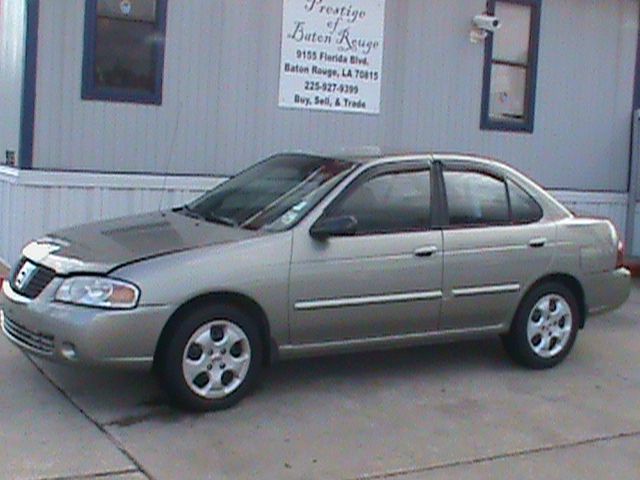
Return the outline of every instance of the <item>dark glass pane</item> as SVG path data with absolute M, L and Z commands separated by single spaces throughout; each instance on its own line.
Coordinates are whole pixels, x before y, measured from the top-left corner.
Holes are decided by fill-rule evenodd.
M 449 221 L 451 225 L 467 226 L 507 223 L 509 219 L 509 215 L 505 184 L 502 180 L 477 172 L 449 171 L 444 173 L 449 215 Z
M 119 19 L 141 20 L 153 23 L 156 21 L 156 0 L 97 0 L 97 12 L 99 17 L 109 17 Z
M 355 164 L 347 161 L 302 155 L 286 154 L 272 157 L 249 169 L 219 186 L 189 205 L 191 212 L 211 221 L 224 221 L 250 229 L 264 228 L 273 231 L 285 230 L 296 223 L 341 180 L 354 168 Z
M 508 185 L 510 197 L 512 213 L 512 218 L 515 223 L 532 223 L 538 221 L 542 217 L 543 213 L 541 208 L 535 200 L 530 195 L 517 185 L 510 180 L 508 180 Z
M 365 234 L 418 231 L 424 230 L 429 225 L 430 211 L 430 171 L 412 171 L 414 172 L 391 173 L 377 176 L 357 187 L 342 202 L 338 208 L 332 212 L 331 216 L 351 215 L 355 217 L 358 223 L 356 233 Z
M 151 93 L 155 92 L 155 44 L 157 38 L 155 25 L 151 23 L 98 17 L 97 22 L 95 72 L 95 81 L 97 87 L 119 88 L 142 91 Z

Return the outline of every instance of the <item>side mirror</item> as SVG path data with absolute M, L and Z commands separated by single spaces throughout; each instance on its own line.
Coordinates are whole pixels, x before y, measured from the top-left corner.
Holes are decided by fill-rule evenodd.
M 310 235 L 317 240 L 324 240 L 333 236 L 344 236 L 356 234 L 357 225 L 357 221 L 355 217 L 346 215 L 342 216 L 325 218 L 321 218 L 310 228 Z

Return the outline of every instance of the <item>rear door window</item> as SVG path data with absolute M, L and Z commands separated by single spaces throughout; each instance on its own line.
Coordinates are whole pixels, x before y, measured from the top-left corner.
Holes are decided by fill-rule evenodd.
M 482 172 L 465 170 L 451 170 L 443 172 L 448 210 L 449 222 L 451 226 L 469 227 L 506 224 L 510 223 L 509 208 L 506 184 L 502 179 Z

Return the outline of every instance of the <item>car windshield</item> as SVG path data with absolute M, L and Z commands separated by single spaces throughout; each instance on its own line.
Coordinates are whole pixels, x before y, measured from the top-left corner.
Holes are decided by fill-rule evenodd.
M 283 231 L 293 226 L 351 171 L 356 166 L 353 162 L 342 160 L 298 154 L 282 154 L 268 158 L 227 181 L 181 209 L 183 213 L 209 221 L 254 230 L 263 229 L 271 231 Z

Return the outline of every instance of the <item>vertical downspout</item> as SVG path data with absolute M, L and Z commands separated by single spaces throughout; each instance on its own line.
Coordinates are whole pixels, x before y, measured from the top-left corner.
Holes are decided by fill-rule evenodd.
M 26 4 L 26 25 L 24 70 L 23 74 L 21 108 L 20 131 L 20 139 L 18 161 L 18 167 L 22 169 L 31 169 L 33 166 L 33 149 L 35 122 L 35 114 L 37 63 L 38 39 L 39 11 L 40 0 L 25 0 Z
M 635 257 L 634 252 L 639 249 L 634 247 L 634 238 L 636 209 L 636 205 L 638 194 L 638 178 L 640 163 L 640 109 L 636 109 L 633 114 L 632 127 L 631 156 L 629 175 L 629 183 L 627 201 L 627 208 L 625 230 L 625 241 L 627 253 L 626 257 Z M 640 80 L 636 78 L 636 83 Z M 636 69 L 636 77 L 638 76 Z
M 635 228 L 636 206 L 638 195 L 639 167 L 640 167 L 640 12 L 639 12 L 638 35 L 636 50 L 633 103 L 631 144 L 628 174 L 628 187 L 627 206 L 625 230 L 625 243 L 628 257 L 633 257 L 635 251 L 640 249 L 634 247 L 634 234 Z

